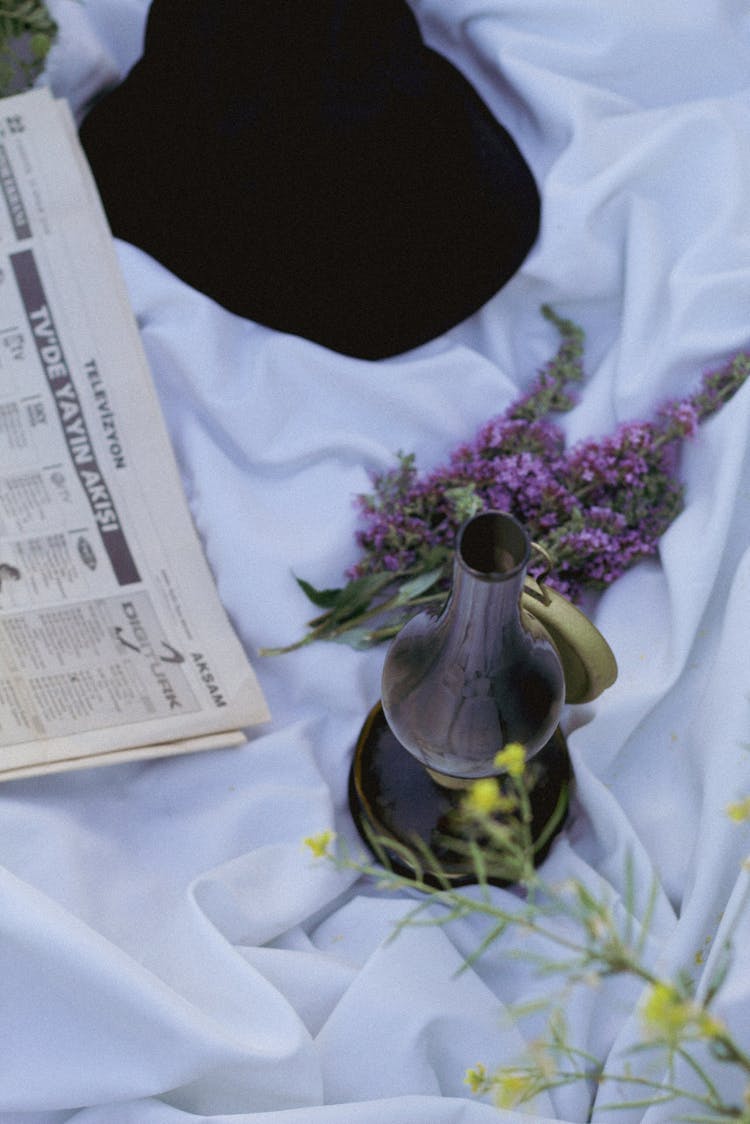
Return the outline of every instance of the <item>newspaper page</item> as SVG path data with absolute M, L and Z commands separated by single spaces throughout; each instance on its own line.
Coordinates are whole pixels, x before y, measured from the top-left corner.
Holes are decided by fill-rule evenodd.
M 245 729 L 270 717 L 256 677 L 222 607 L 192 521 L 104 213 L 68 107 L 42 88 L 0 101 L 0 779 L 36 772 L 240 743 Z

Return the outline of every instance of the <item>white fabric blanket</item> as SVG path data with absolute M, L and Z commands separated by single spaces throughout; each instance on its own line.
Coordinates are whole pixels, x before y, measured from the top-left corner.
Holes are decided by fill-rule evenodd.
M 502 1021 L 503 1006 L 551 988 L 496 948 L 471 971 L 454 974 L 479 937 L 474 925 L 411 929 L 387 940 L 411 901 L 314 860 L 301 840 L 328 827 L 354 839 L 346 798 L 348 765 L 363 717 L 378 697 L 383 653 L 322 644 L 274 659 L 257 659 L 257 648 L 296 640 L 311 610 L 293 577 L 335 586 L 356 556 L 352 499 L 403 448 L 428 468 L 518 395 L 557 346 L 554 330 L 538 314 L 545 301 L 586 329 L 589 376 L 580 406 L 565 420 L 570 439 L 611 431 L 619 420 L 650 416 L 661 401 L 690 391 L 704 371 L 750 343 L 750 14 L 744 0 L 633 0 L 625 4 L 571 3 L 567 0 L 414 0 L 425 38 L 458 65 L 516 137 L 541 185 L 544 203 L 542 235 L 519 275 L 471 320 L 418 351 L 379 364 L 356 361 L 232 316 L 128 244 L 117 247 L 194 516 L 222 598 L 257 670 L 274 718 L 238 749 L 6 783 L 0 790 L 0 978 L 1 983 L 0 1120 L 4 1124 L 479 1124 L 530 1119 L 474 1098 L 463 1080 L 469 1066 L 513 1061 L 523 1046 L 522 1032 Z M 729 821 L 725 805 L 749 794 L 748 697 L 750 658 L 750 390 L 749 385 L 690 442 L 682 463 L 688 504 L 665 538 L 659 559 L 631 571 L 599 600 L 595 618 L 619 659 L 619 681 L 597 703 L 567 717 L 578 786 L 574 814 L 544 868 L 549 879 L 579 878 L 594 891 L 624 895 L 626 855 L 634 856 L 640 918 L 654 877 L 659 885 L 648 954 L 666 975 L 687 968 L 698 981 L 710 967 L 744 888 L 750 828 Z M 61 31 L 45 80 L 81 114 L 91 96 L 122 76 L 140 52 L 148 0 L 54 0 Z M 623 984 L 573 992 L 567 1013 L 574 1041 L 616 1065 L 636 1036 L 639 987 Z M 739 941 L 721 1012 L 749 1048 L 750 944 Z M 529 1111 L 532 1119 L 583 1121 L 590 1110 L 591 1091 L 576 1085 L 540 1099 Z M 608 1113 L 593 1107 L 593 1120 L 670 1120 L 670 1108 Z

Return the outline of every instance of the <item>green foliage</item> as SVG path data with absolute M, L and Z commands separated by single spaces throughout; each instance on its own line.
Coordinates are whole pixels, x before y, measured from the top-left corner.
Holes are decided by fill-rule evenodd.
M 42 71 L 49 51 L 57 36 L 58 29 L 43 0 L 0 0 L 0 96 L 21 92 L 31 86 Z
M 440 607 L 445 601 L 445 588 L 436 588 L 445 581 L 451 565 L 447 552 L 433 551 L 426 568 L 398 573 L 382 572 L 353 579 L 341 588 L 319 590 L 302 578 L 296 578 L 297 584 L 313 604 L 325 611 L 308 622 L 308 631 L 302 639 L 283 647 L 261 649 L 260 655 L 267 656 L 289 652 L 320 639 L 342 642 L 356 649 L 367 649 L 384 640 L 392 638 L 415 611 L 426 606 Z M 377 617 L 377 624 L 369 625 Z

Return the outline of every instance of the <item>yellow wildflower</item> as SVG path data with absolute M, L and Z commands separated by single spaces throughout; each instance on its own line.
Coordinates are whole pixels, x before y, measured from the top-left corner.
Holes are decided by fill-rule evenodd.
M 701 1013 L 698 1020 L 698 1024 L 702 1033 L 707 1037 L 711 1038 L 715 1038 L 719 1037 L 726 1032 L 726 1025 L 723 1021 L 704 1010 Z
M 329 829 L 304 839 L 304 843 L 312 852 L 315 858 L 322 858 L 328 855 L 330 846 L 335 838 L 335 832 Z
M 520 778 L 523 774 L 526 762 L 526 755 L 524 746 L 517 742 L 509 743 L 495 755 L 494 762 L 495 766 L 506 770 L 511 777 Z
M 726 814 L 734 821 L 739 823 L 747 821 L 750 817 L 750 796 L 740 801 L 734 802 L 729 804 L 726 809 Z
M 487 1072 L 485 1067 L 482 1063 L 478 1063 L 474 1068 L 467 1071 L 464 1081 L 469 1087 L 472 1093 L 477 1094 L 483 1092 L 486 1087 L 487 1081 Z
M 494 1099 L 497 1108 L 506 1109 L 512 1109 L 518 1106 L 530 1098 L 534 1091 L 534 1076 L 530 1073 L 509 1069 L 500 1071 L 493 1077 Z
M 694 1014 L 694 1007 L 679 995 L 675 988 L 666 983 L 660 982 L 652 986 L 640 1011 L 648 1034 L 676 1045 L 693 1020 Z
M 474 781 L 468 791 L 464 801 L 465 808 L 471 813 L 488 816 L 501 809 L 504 800 L 497 780 L 491 776 Z
M 699 1004 L 683 997 L 669 984 L 660 982 L 652 986 L 641 1009 L 642 1016 L 648 1033 L 674 1046 L 691 1030 L 707 1038 L 716 1038 L 722 1035 L 726 1029 L 723 1022 L 711 1014 Z

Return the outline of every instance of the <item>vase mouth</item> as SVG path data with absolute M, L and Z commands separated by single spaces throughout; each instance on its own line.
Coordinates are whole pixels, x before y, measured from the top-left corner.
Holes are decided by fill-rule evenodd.
M 471 517 L 461 528 L 458 536 L 456 554 L 462 568 L 478 578 L 488 580 L 509 579 L 524 571 L 528 563 L 531 549 L 529 536 L 521 524 L 512 516 L 507 513 L 498 511 L 488 511 Z

